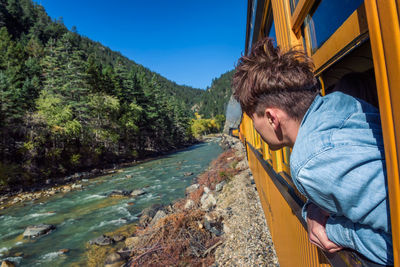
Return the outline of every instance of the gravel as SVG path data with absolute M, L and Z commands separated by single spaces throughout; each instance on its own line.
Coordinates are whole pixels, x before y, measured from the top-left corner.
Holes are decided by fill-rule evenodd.
M 215 250 L 215 264 L 212 266 L 280 266 L 277 258 L 271 237 L 261 205 L 259 197 L 252 182 L 253 178 L 248 166 L 243 145 L 236 139 L 232 137 L 233 147 L 237 150 L 236 155 L 242 155 L 244 159 L 236 167 L 240 172 L 232 178 L 230 182 L 224 186 L 222 192 L 218 195 L 216 209 L 222 214 L 224 226 L 224 243 Z M 247 165 L 247 169 L 242 167 Z

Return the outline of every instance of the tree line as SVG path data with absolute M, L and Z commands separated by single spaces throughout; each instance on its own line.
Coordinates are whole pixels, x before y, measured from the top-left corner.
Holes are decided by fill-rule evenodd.
M 30 0 L 0 0 L 0 99 L 1 103 L 0 126 L 0 185 L 32 184 L 39 183 L 51 177 L 59 176 L 113 162 L 133 160 L 156 152 L 165 151 L 189 144 L 194 141 L 193 124 L 195 120 L 193 106 L 202 106 L 202 97 L 207 93 L 202 90 L 176 84 L 98 43 L 78 34 L 75 28 L 68 30 L 60 19 L 52 20 L 41 5 L 36 4 Z M 220 129 L 213 124 L 213 131 Z M 218 123 L 223 123 L 220 116 Z

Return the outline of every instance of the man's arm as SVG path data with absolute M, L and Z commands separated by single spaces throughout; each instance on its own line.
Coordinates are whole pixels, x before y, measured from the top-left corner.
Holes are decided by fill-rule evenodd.
M 329 240 L 326 231 L 325 226 L 327 221 L 329 217 L 329 214 L 312 203 L 307 204 L 307 223 L 310 242 L 327 252 L 332 253 L 337 252 L 343 248 Z

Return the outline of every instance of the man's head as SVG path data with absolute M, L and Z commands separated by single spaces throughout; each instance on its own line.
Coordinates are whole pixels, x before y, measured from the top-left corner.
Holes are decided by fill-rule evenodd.
M 311 60 L 304 52 L 297 50 L 291 50 L 285 53 L 281 53 L 280 49 L 274 47 L 271 39 L 265 38 L 254 45 L 251 51 L 250 55 L 240 57 L 233 79 L 234 96 L 240 103 L 243 111 L 247 113 L 254 121 L 256 129 L 270 146 L 277 149 L 285 145 L 289 145 L 286 139 L 288 133 L 286 128 L 281 129 L 287 122 L 299 124 L 313 100 L 318 93 L 318 89 L 317 82 L 313 73 L 313 65 Z M 264 119 L 270 128 L 265 128 L 260 119 Z M 289 127 L 289 131 L 293 131 L 293 127 Z

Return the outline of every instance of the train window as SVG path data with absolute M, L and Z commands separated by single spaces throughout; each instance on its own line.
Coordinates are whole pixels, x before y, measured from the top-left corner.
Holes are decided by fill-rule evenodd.
M 311 49 L 312 53 L 316 53 L 314 52 L 326 42 L 329 38 L 343 23 L 363 2 L 363 0 L 346 0 L 342 1 L 332 0 L 322 0 L 318 1 L 305 20 L 305 25 L 308 29 L 310 34 Z
M 270 37 L 274 40 L 273 41 L 274 46 L 277 46 L 276 34 L 275 29 L 274 21 L 272 21 L 272 24 L 269 32 L 268 35 Z
M 300 0 L 290 0 L 289 3 L 290 1 L 290 5 L 291 13 L 293 14 L 297 5 L 299 1 Z
M 254 28 L 256 17 L 257 0 L 253 0 L 252 3 L 251 15 L 250 30 L 250 35 L 247 50 L 250 54 L 252 44 L 253 42 L 253 36 Z
M 373 64 L 371 46 L 369 40 L 366 40 L 328 68 L 322 72 L 319 78 L 322 80 L 324 85 L 326 94 L 328 94 L 334 91 L 341 91 L 362 99 L 377 107 L 378 103 L 377 92 L 375 80 L 374 66 Z M 351 92 L 344 88 L 353 88 Z
M 267 13 L 269 15 L 267 15 L 264 27 L 264 31 L 263 32 L 264 36 L 272 37 L 274 46 L 276 46 L 277 45 L 276 36 L 275 26 L 272 9 L 270 4 Z

